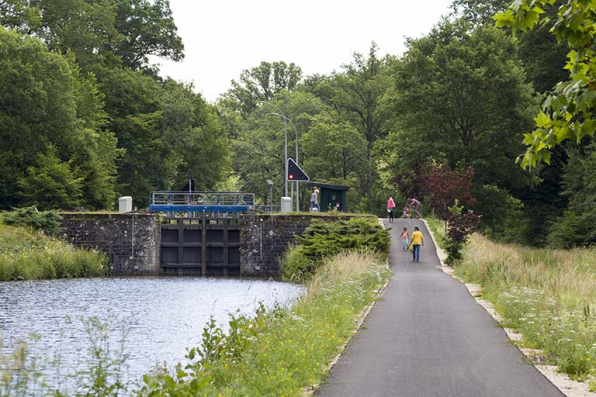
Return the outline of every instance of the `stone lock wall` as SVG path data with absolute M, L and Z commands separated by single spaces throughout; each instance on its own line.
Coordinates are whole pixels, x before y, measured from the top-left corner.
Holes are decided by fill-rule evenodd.
M 87 248 L 96 248 L 108 255 L 111 263 L 111 274 L 131 275 L 136 274 L 160 274 L 160 248 L 161 230 L 158 216 L 153 214 L 102 214 L 74 213 L 72 214 L 63 214 L 62 226 L 64 237 L 76 246 Z
M 289 246 L 296 245 L 296 235 L 301 236 L 314 218 L 329 221 L 334 221 L 352 218 L 349 216 L 342 216 L 332 215 L 328 216 L 296 215 L 272 215 L 262 214 L 260 215 L 242 215 L 241 220 L 241 241 L 240 246 L 241 268 L 241 275 L 252 276 L 279 276 L 282 272 L 280 262 Z
M 161 273 L 161 226 L 158 215 L 152 214 L 143 214 L 71 213 L 63 215 L 62 226 L 64 238 L 76 246 L 87 248 L 96 248 L 108 255 L 111 265 L 111 275 L 157 275 Z M 280 263 L 288 247 L 296 245 L 296 236 L 302 235 L 313 219 L 322 219 L 328 221 L 335 221 L 349 218 L 352 216 L 293 214 L 245 214 L 239 219 L 240 233 L 240 276 L 280 276 L 282 272 Z

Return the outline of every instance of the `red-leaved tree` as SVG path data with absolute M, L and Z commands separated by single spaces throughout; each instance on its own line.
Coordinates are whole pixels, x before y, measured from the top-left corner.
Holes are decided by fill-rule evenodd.
M 463 247 L 466 245 L 471 234 L 477 230 L 481 217 L 470 210 L 466 210 L 461 206 L 459 206 L 457 199 L 453 205 L 449 207 L 448 226 L 446 234 L 446 249 L 448 256 L 445 262 L 451 265 L 463 258 L 462 253 Z
M 427 195 L 430 197 L 430 203 L 437 215 L 442 219 L 447 220 L 449 216 L 449 206 L 453 205 L 457 200 L 460 204 L 467 206 L 473 205 L 475 201 L 470 192 L 474 170 L 472 165 L 461 171 L 457 170 L 451 170 L 447 163 L 436 163 L 431 165 L 428 174 L 425 185 Z

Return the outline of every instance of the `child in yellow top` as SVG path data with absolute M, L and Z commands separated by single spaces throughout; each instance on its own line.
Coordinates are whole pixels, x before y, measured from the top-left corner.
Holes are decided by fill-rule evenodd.
M 424 239 L 422 234 L 420 231 L 418 226 L 414 226 L 414 232 L 413 232 L 411 237 L 410 248 L 412 249 L 413 257 L 413 261 L 415 262 L 419 262 L 420 251 L 420 247 L 424 245 Z

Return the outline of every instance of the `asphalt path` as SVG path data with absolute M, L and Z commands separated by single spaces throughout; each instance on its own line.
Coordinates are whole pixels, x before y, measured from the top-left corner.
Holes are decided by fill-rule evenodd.
M 332 370 L 328 379 L 314 395 L 345 397 L 356 396 L 365 397 L 482 397 L 486 396 L 513 397 L 560 397 L 564 395 L 527 361 L 489 314 L 471 296 L 464 285 L 443 272 L 432 240 L 423 222 L 413 219 L 396 219 L 394 223 L 388 223 L 392 240 L 389 262 L 394 274 L 380 301 L 376 304 Z M 414 225 L 418 225 L 423 233 L 425 245 L 421 248 L 420 262 L 414 263 L 410 252 L 402 250 L 399 236 L 403 227 L 407 227 L 411 235 Z

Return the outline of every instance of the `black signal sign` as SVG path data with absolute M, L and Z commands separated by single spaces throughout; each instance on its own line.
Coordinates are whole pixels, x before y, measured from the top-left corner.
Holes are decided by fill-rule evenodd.
M 310 179 L 308 175 L 297 165 L 293 159 L 289 158 L 288 159 L 288 165 L 287 170 L 288 168 L 287 179 L 289 181 L 309 181 Z

